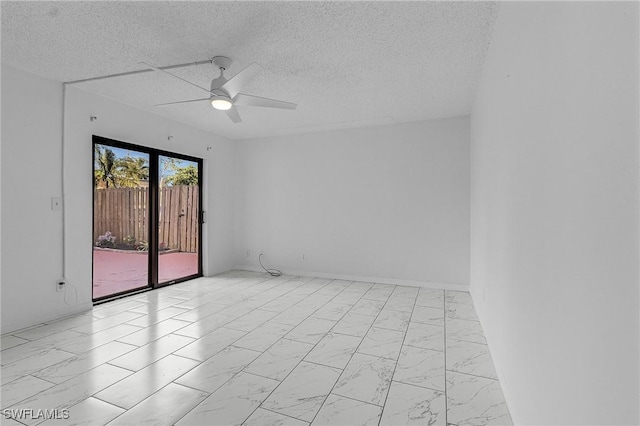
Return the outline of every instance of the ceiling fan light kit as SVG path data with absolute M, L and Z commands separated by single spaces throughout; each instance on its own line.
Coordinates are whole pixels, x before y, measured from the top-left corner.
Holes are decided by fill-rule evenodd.
M 216 96 L 212 96 L 210 100 L 212 107 L 218 110 L 222 110 L 225 111 L 230 109 L 233 105 L 232 100 L 227 96 L 223 95 L 220 95 Z
M 224 111 L 234 124 L 242 121 L 238 112 L 235 106 L 238 105 L 256 107 L 286 109 L 294 110 L 298 106 L 293 103 L 250 95 L 240 93 L 240 89 L 262 70 L 262 67 L 257 64 L 253 63 L 248 66 L 229 79 L 225 78 L 224 71 L 230 67 L 233 62 L 228 57 L 220 56 L 216 56 L 210 61 L 219 69 L 220 73 L 219 77 L 215 78 L 211 81 L 210 89 L 206 89 L 197 84 L 193 83 L 154 65 L 148 64 L 152 69 L 162 72 L 209 93 L 210 97 L 202 99 L 194 99 L 160 104 L 155 106 L 163 106 L 208 100 L 214 109 Z

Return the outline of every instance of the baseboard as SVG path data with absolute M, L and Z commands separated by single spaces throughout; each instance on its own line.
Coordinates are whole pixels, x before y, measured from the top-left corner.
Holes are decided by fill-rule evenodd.
M 390 278 L 372 277 L 338 274 L 307 271 L 286 270 L 282 270 L 283 274 L 290 275 L 321 278 L 345 280 L 350 281 L 358 281 L 385 284 L 389 284 L 407 286 L 428 288 L 449 290 L 462 291 L 469 291 L 468 285 L 436 282 L 405 280 Z M 256 272 L 264 272 L 263 268 L 246 265 L 236 265 L 234 269 Z
M 2 335 L 50 323 L 55 322 L 68 317 L 89 311 L 93 308 L 93 303 L 88 303 L 76 305 L 69 307 L 69 311 L 59 315 L 42 317 L 35 320 L 28 320 L 8 323 L 3 322 L 1 333 Z

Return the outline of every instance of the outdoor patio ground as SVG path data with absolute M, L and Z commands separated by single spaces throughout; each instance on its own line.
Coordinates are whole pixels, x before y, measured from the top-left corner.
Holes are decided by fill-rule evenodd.
M 100 250 L 93 250 L 93 295 L 94 299 L 128 290 L 139 288 L 147 286 L 148 280 L 148 252 L 131 252 Z M 185 252 L 162 253 L 159 257 L 159 282 L 164 282 L 195 274 L 198 270 L 198 254 Z

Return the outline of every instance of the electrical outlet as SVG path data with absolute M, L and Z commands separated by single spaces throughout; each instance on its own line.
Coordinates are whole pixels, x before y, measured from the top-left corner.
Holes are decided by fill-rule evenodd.
M 246 258 L 250 258 L 251 252 L 250 250 L 246 250 Z
M 307 259 L 305 259 L 305 255 L 304 252 L 301 256 L 301 257 L 303 261 Z
M 66 280 L 62 279 L 59 279 L 56 283 L 56 291 L 58 291 L 59 292 L 64 290 L 66 284 Z

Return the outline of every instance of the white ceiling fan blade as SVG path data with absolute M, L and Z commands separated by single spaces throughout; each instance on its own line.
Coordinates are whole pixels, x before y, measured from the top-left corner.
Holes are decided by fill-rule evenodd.
M 198 88 L 207 92 L 208 93 L 210 93 L 210 90 L 200 86 L 174 74 L 151 64 L 145 62 L 141 62 L 139 63 L 144 64 L 157 71 L 167 74 L 184 82 Z
M 230 97 L 233 98 L 238 94 L 243 86 L 244 86 L 252 79 L 261 71 L 262 71 L 262 67 L 256 63 L 252 63 L 241 71 L 235 75 L 224 84 L 220 87 L 229 93 Z
M 239 93 L 233 100 L 234 105 L 245 106 L 263 107 L 272 108 L 288 109 L 293 110 L 297 108 L 297 104 L 273 99 L 266 98 L 250 95 Z
M 154 105 L 154 107 L 165 106 L 170 105 L 187 103 L 204 101 L 208 101 L 211 99 L 209 98 L 204 98 L 200 99 L 196 99 L 180 101 L 166 103 L 158 104 Z
M 233 105 L 231 108 L 225 111 L 229 118 L 235 123 L 237 123 L 242 122 L 242 121 L 239 114 L 237 110 Z

